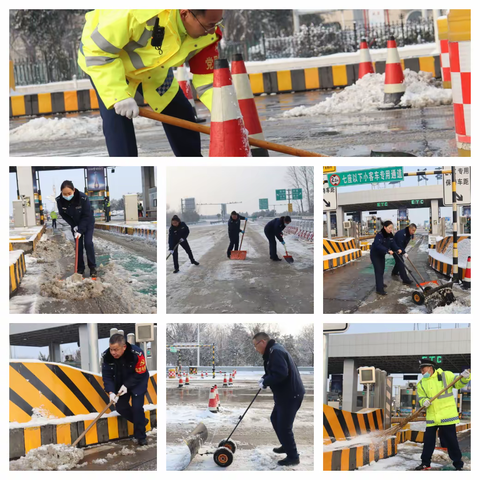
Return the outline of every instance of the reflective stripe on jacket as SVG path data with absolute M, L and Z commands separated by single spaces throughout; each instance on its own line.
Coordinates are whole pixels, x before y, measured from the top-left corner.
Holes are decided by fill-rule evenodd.
M 466 387 L 471 378 L 471 374 L 468 379 L 461 379 L 455 383 L 454 387 L 449 388 L 446 392 L 439 396 L 426 410 L 426 423 L 427 427 L 431 426 L 446 425 L 459 423 L 459 418 L 456 403 L 453 392 L 453 388 L 460 389 Z M 426 379 L 424 377 L 417 385 L 417 389 L 416 393 L 417 403 L 422 406 L 427 398 L 430 399 L 436 395 L 455 379 L 456 375 L 449 371 L 444 371 L 441 369 L 437 369 L 432 376 Z
M 190 60 L 191 70 L 194 75 L 193 82 L 201 100 L 211 111 L 214 60 L 218 57 L 217 45 L 221 35 L 219 27 L 216 33 L 203 36 L 195 39 L 188 36 L 179 16 L 178 10 L 100 10 L 88 11 L 81 40 L 78 63 L 82 70 L 91 77 L 104 104 L 109 110 L 119 101 L 129 98 L 133 98 L 138 87 L 141 82 L 145 101 L 159 114 L 172 101 L 180 87 L 174 76 L 173 68 L 183 64 L 186 60 Z M 151 45 L 151 38 L 157 16 L 159 20 L 159 26 L 166 28 L 161 52 Z

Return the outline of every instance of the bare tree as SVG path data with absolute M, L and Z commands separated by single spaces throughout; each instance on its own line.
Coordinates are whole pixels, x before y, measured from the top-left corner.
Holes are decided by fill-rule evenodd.
M 299 170 L 299 167 L 292 166 L 287 168 L 287 177 L 290 183 L 290 185 L 294 188 L 302 188 L 301 177 Z M 303 200 L 304 199 L 297 201 L 297 205 L 298 204 L 300 208 L 298 208 L 298 209 L 303 216 L 304 211 Z

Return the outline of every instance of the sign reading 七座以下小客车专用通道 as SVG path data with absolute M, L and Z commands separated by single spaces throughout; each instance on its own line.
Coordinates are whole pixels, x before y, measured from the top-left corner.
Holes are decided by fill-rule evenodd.
M 404 174 L 403 167 L 376 167 L 370 169 L 350 171 L 338 172 L 328 174 L 328 184 L 332 187 L 338 187 L 358 185 L 399 180 L 404 181 Z

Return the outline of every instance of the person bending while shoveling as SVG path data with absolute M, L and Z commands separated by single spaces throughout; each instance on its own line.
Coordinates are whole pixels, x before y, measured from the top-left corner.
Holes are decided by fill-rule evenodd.
M 292 429 L 296 414 L 300 408 L 305 394 L 305 389 L 298 370 L 291 356 L 282 345 L 278 344 L 264 332 L 259 332 L 252 338 L 255 350 L 263 356 L 265 374 L 259 381 L 259 387 L 265 389 L 269 386 L 273 393 L 274 407 L 270 419 L 281 446 L 272 450 L 278 454 L 286 453 L 286 457 L 277 463 L 282 466 L 289 466 L 298 465 L 300 461 Z
M 286 245 L 283 238 L 283 231 L 291 222 L 291 216 L 282 216 L 282 217 L 274 219 L 267 223 L 264 229 L 265 236 L 266 236 L 269 242 L 269 247 L 270 259 L 274 261 L 281 261 L 277 254 L 276 243 L 276 238 L 282 245 Z
M 115 334 L 110 337 L 109 348 L 102 353 L 102 376 L 105 390 L 108 394 L 111 401 L 113 400 L 119 414 L 134 425 L 134 437 L 140 445 L 147 445 L 146 432 L 148 421 L 145 417 L 144 407 L 144 400 L 147 389 L 149 376 L 144 353 L 140 348 L 127 342 L 123 334 Z
M 240 233 L 244 233 L 241 229 L 241 220 L 247 220 L 249 219 L 240 215 L 236 211 L 232 211 L 228 223 L 228 233 L 230 242 L 227 251 L 227 257 L 230 258 L 232 250 L 238 250 L 239 244 Z
M 190 232 L 188 226 L 183 222 L 180 219 L 177 215 L 173 215 L 171 222 L 171 225 L 169 231 L 169 244 L 170 254 L 172 254 L 174 265 L 174 274 L 179 272 L 178 247 L 180 244 L 187 254 L 192 264 L 197 266 L 200 264 L 194 258 L 193 254 L 187 239 Z
M 400 230 L 394 235 L 394 239 L 397 246 L 401 249 L 401 253 L 397 256 L 397 255 L 394 256 L 395 260 L 395 265 L 392 271 L 392 276 L 400 276 L 404 284 L 408 285 L 413 283 L 408 277 L 405 267 L 404 263 L 408 257 L 408 254 L 406 253 L 406 249 L 408 245 L 413 238 L 416 231 L 417 226 L 413 223 L 405 228 Z
M 462 470 L 464 464 L 456 433 L 456 425 L 460 422 L 455 398 L 451 388 L 432 402 L 429 401 L 457 378 L 454 373 L 437 368 L 435 363 L 427 358 L 421 358 L 418 363 L 423 378 L 417 383 L 416 397 L 419 407 L 426 407 L 426 429 L 424 437 L 424 444 L 421 459 L 422 463 L 414 470 L 430 470 L 431 459 L 435 449 L 437 432 L 448 450 L 448 454 L 456 470 Z M 460 389 L 466 387 L 471 379 L 471 373 L 465 369 L 461 374 L 461 379 L 455 383 L 453 388 Z
M 83 275 L 85 270 L 85 266 L 83 254 L 83 248 L 85 247 L 90 275 L 93 279 L 97 277 L 96 263 L 93 239 L 94 225 L 95 221 L 92 207 L 88 198 L 84 193 L 75 188 L 71 181 L 65 180 L 61 185 L 61 194 L 56 199 L 59 215 L 68 223 L 71 228 L 75 241 L 78 239 L 78 256 L 77 273 Z

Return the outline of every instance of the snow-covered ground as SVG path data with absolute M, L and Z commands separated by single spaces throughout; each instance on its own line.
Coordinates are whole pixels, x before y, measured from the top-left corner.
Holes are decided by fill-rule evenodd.
M 299 106 L 283 113 L 283 117 L 312 116 L 331 114 L 342 114 L 362 112 L 374 112 L 384 105 L 384 88 L 385 74 L 368 74 L 352 85 L 333 95 L 326 100 L 312 107 Z M 404 71 L 406 91 L 402 98 L 401 105 L 416 108 L 431 106 L 448 105 L 452 103 L 452 91 L 442 88 L 429 72 L 421 72 L 417 73 L 407 69 Z

